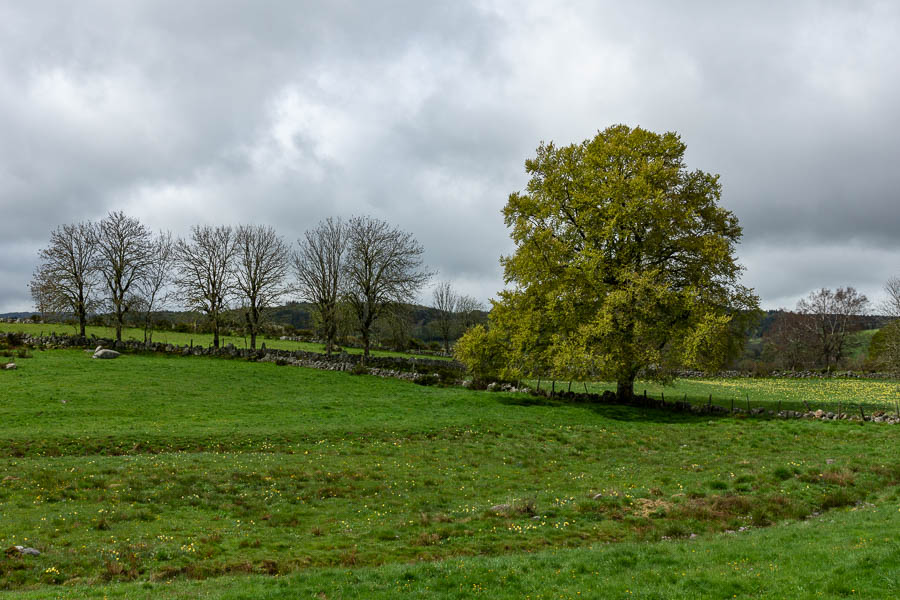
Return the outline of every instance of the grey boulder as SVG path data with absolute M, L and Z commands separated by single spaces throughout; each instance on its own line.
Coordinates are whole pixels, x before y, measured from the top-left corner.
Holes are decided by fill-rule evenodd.
M 116 351 L 107 349 L 99 349 L 94 353 L 92 358 L 98 359 L 114 359 L 119 357 L 120 353 Z

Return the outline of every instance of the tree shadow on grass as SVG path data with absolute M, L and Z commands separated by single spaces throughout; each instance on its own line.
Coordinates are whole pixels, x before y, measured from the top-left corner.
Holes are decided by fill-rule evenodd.
M 670 408 L 656 408 L 587 401 L 573 401 L 558 397 L 531 396 L 521 395 L 505 395 L 497 399 L 498 403 L 511 406 L 531 407 L 535 406 L 546 407 L 566 407 L 581 408 L 608 419 L 627 422 L 675 423 L 695 423 L 728 417 L 728 414 L 704 413 L 696 413 Z

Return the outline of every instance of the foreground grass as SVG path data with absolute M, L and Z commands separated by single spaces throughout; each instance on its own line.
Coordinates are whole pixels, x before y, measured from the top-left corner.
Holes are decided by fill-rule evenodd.
M 201 581 L 184 580 L 117 584 L 94 587 L 59 587 L 20 594 L 21 599 L 53 598 L 168 599 L 197 598 L 247 599 L 318 598 L 366 599 L 413 598 L 627 598 L 670 599 L 724 598 L 894 598 L 900 595 L 900 547 L 894 534 L 900 529 L 900 514 L 895 503 L 881 508 L 866 506 L 836 512 L 824 517 L 731 535 L 710 535 L 691 540 L 653 543 L 626 543 L 538 552 L 533 554 L 459 558 L 433 563 L 397 564 L 374 568 L 311 569 L 283 577 L 254 576 L 224 577 Z
M 643 557 L 661 561 L 669 579 L 626 589 L 669 598 L 708 586 L 717 597 L 756 590 L 726 581 L 745 567 L 739 562 L 696 581 L 728 541 L 747 535 L 720 532 L 792 522 L 798 533 L 766 539 L 787 551 L 811 543 L 808 532 L 824 519 L 842 519 L 830 512 L 870 501 L 896 532 L 898 466 L 895 457 L 900 428 L 882 425 L 699 417 L 617 407 L 560 404 L 521 395 L 423 387 L 395 380 L 220 359 L 127 355 L 115 361 L 95 361 L 81 351 L 51 351 L 20 361 L 20 370 L 0 374 L 0 546 L 29 545 L 43 551 L 41 557 L 0 556 L 0 588 L 54 595 L 87 585 L 139 582 L 105 591 L 139 596 L 159 593 L 289 597 L 293 586 L 332 597 L 354 597 L 348 587 L 358 579 L 362 597 L 387 597 L 399 590 L 461 596 L 509 585 L 510 592 L 573 593 L 605 577 L 611 586 L 637 585 L 623 575 L 627 568 L 650 569 Z M 779 572 L 753 571 L 793 586 L 801 574 L 790 572 L 801 558 L 786 555 Z M 677 541 L 693 534 L 710 545 L 707 559 L 681 556 L 703 547 Z M 869 535 L 873 556 L 897 548 Z M 758 565 L 773 548 L 760 545 L 747 564 Z M 868 526 L 851 515 L 847 532 Z M 834 545 L 845 534 L 835 529 Z
M 152 342 L 176 345 L 197 345 L 211 348 L 214 336 L 210 333 L 186 333 L 163 330 L 155 330 L 152 335 Z M 77 335 L 77 327 L 63 324 L 0 323 L 0 332 L 20 332 L 32 335 L 49 335 L 54 333 L 61 335 Z M 268 349 L 295 350 L 320 353 L 325 353 L 324 344 L 286 340 L 259 336 L 256 341 L 259 348 L 264 343 Z M 111 327 L 87 326 L 85 335 L 115 340 L 115 329 Z M 249 348 L 249 337 L 220 335 L 220 346 L 232 344 L 237 348 Z M 123 328 L 123 340 L 144 341 L 144 330 L 139 328 Z M 377 350 L 370 350 L 371 356 L 394 357 L 408 357 L 422 356 L 398 352 Z M 363 349 L 347 347 L 343 349 L 352 354 L 363 354 Z M 449 358 L 429 355 L 428 358 L 449 360 Z

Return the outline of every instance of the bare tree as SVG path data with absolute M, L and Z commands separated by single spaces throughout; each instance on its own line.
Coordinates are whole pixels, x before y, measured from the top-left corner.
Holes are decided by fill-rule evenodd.
M 462 295 L 458 297 L 457 310 L 463 332 L 482 321 L 478 316 L 478 312 L 484 311 L 484 305 L 474 297 L 466 295 Z
M 763 336 L 764 343 L 781 367 L 793 371 L 803 367 L 810 362 L 814 350 L 817 345 L 813 327 L 810 327 L 811 315 L 785 311 L 779 311 L 775 317 L 770 327 Z
M 373 326 L 373 330 L 376 334 L 376 338 L 391 349 L 402 352 L 409 349 L 412 329 L 412 312 L 410 304 L 400 303 L 392 303 L 385 308 Z
M 228 226 L 193 226 L 190 243 L 180 239 L 175 243 L 175 260 L 177 271 L 175 282 L 181 299 L 186 306 L 207 315 L 212 325 L 214 336 L 213 346 L 219 348 L 219 326 L 222 313 L 227 307 L 227 300 L 233 289 L 233 264 L 236 248 L 234 229 Z
M 292 259 L 297 280 L 297 290 L 302 299 L 314 305 L 322 325 L 326 354 L 332 354 L 338 330 L 340 294 L 348 236 L 347 227 L 340 218 L 328 218 L 318 224 L 316 228 L 305 232 L 304 237 L 298 240 L 299 249 L 295 252 Z
M 30 286 L 33 296 L 46 310 L 54 312 L 72 312 L 77 320 L 80 335 L 84 337 L 88 312 L 94 309 L 96 300 L 94 294 L 97 282 L 95 261 L 97 250 L 93 227 L 89 222 L 60 226 L 51 233 L 49 245 L 40 251 L 41 263 L 35 272 Z
M 171 232 L 166 231 L 158 234 L 152 242 L 151 259 L 144 276 L 138 283 L 138 292 L 141 298 L 142 318 L 144 329 L 144 344 L 152 343 L 153 323 L 153 311 L 159 311 L 168 301 L 170 294 L 169 284 L 171 283 L 175 261 L 174 241 Z
M 887 296 L 882 302 L 879 307 L 880 312 L 887 316 L 895 318 L 900 318 L 900 277 L 892 277 L 885 283 L 884 290 Z
M 825 288 L 810 293 L 808 297 L 798 302 L 798 312 L 808 317 L 803 322 L 814 341 L 814 351 L 822 364 L 829 369 L 838 364 L 845 355 L 850 334 L 862 328 L 862 321 L 859 317 L 865 314 L 869 302 L 865 295 L 860 294 L 851 286 L 833 291 Z
M 443 340 L 445 353 L 449 355 L 450 349 L 449 344 L 452 333 L 456 323 L 456 313 L 458 309 L 460 297 L 453 290 L 450 282 L 444 281 L 438 283 L 433 292 L 433 306 L 437 312 L 437 316 L 436 320 L 438 328 Z
M 41 320 L 45 321 L 47 317 L 47 313 L 50 312 L 51 292 L 50 281 L 46 274 L 39 266 L 29 284 L 30 293 L 34 302 L 35 309 L 40 313 Z
M 257 225 L 242 225 L 236 229 L 236 239 L 235 284 L 240 293 L 244 307 L 242 311 L 250 338 L 250 349 L 256 349 L 256 340 L 266 309 L 276 304 L 285 292 L 284 281 L 289 265 L 289 249 L 272 227 Z
M 423 248 L 411 235 L 396 228 L 383 221 L 369 217 L 355 217 L 348 223 L 348 254 L 345 270 L 345 297 L 352 307 L 357 319 L 358 328 L 364 343 L 364 357 L 368 358 L 370 351 L 372 325 L 385 309 L 393 303 L 411 302 L 420 288 L 430 279 L 431 274 L 423 269 L 422 258 Z
M 135 293 L 138 282 L 143 278 L 152 261 L 152 233 L 136 219 L 125 215 L 121 212 L 112 212 L 96 226 L 97 250 L 97 268 L 105 284 L 105 300 L 114 320 L 117 341 L 121 341 L 125 317 L 139 299 L 139 295 Z

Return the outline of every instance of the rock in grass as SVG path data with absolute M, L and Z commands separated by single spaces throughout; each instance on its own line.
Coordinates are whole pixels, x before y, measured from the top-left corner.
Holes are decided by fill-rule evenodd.
M 20 545 L 15 545 L 6 550 L 6 555 L 11 556 L 17 554 L 21 555 L 38 556 L 40 555 L 40 552 L 36 549 L 28 547 L 24 547 Z
M 116 351 L 107 349 L 103 349 L 101 348 L 94 353 L 92 358 L 98 359 L 114 359 L 120 356 L 120 353 Z
M 7 363 L 4 367 L 5 370 L 13 370 L 17 369 L 17 364 L 15 363 Z

